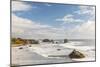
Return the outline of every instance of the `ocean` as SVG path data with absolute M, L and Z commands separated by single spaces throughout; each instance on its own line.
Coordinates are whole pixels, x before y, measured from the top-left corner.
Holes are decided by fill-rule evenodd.
M 39 64 L 54 63 L 60 63 L 67 62 L 65 63 L 69 62 L 73 62 L 86 61 L 95 61 L 95 40 L 69 40 L 68 43 L 59 43 L 55 44 L 49 43 L 43 43 L 36 45 L 37 44 L 32 44 L 31 43 L 32 47 L 29 47 L 30 44 L 26 46 L 12 47 L 12 64 L 22 65 L 33 64 Z M 74 50 L 74 49 L 84 54 L 85 56 L 85 58 L 77 59 L 72 59 L 67 56 L 68 55 Z M 66 57 L 47 57 L 51 55 L 55 55 L 53 56 L 61 55 L 65 56 L 66 54 Z M 57 49 L 62 49 L 59 51 L 57 51 Z M 23 47 L 23 49 L 20 49 L 18 48 Z
M 82 59 L 72 59 L 76 61 L 95 61 L 95 53 L 96 53 L 96 49 L 95 49 L 95 39 L 69 39 L 67 43 L 62 42 L 64 41 L 64 39 L 58 39 L 58 40 L 56 39 L 56 40 L 54 40 L 55 41 L 55 43 L 46 42 L 46 43 L 41 42 L 40 44 L 46 44 L 47 45 L 48 44 L 48 45 L 58 45 L 58 46 L 62 46 L 66 48 L 75 49 L 79 51 L 85 55 L 85 58 L 82 58 Z M 57 42 L 57 43 L 56 43 Z
M 64 44 L 63 39 L 57 39 L 59 40 L 55 40 L 54 39 L 55 43 L 45 42 L 46 43 L 42 42 L 39 44 L 43 45 L 43 47 L 40 48 L 43 48 L 44 46 L 48 46 L 46 47 L 47 49 L 47 54 L 49 49 L 49 51 L 51 51 L 54 49 L 52 48 L 56 46 L 52 46 L 54 45 L 63 47 L 67 49 L 70 48 L 71 49 L 75 49 L 80 52 L 84 54 L 85 56 L 85 58 L 78 59 L 74 59 L 72 60 L 79 61 L 95 61 L 95 49 L 96 51 L 95 46 L 95 39 L 72 39 L 67 41 L 69 42 L 65 43 Z M 52 49 L 50 47 L 51 45 Z M 38 47 L 37 50 L 39 49 Z M 39 52 L 38 50 L 37 52 Z M 56 44 L 56 42 L 57 42 L 57 43 Z M 56 48 L 55 47 L 55 49 L 56 49 Z
M 67 47 L 75 49 L 80 51 L 84 54 L 85 54 L 86 57 L 82 59 L 75 59 L 73 60 L 80 61 L 95 61 L 95 55 L 96 51 L 95 46 L 96 46 L 95 42 L 95 38 L 94 40 L 92 39 L 77 39 L 75 40 L 74 38 L 72 41 L 71 39 L 67 45 Z

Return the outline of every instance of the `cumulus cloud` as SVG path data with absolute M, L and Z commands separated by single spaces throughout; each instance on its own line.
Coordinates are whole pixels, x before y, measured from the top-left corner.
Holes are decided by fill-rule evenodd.
M 95 19 L 95 7 L 91 6 L 81 6 L 77 7 L 80 8 L 78 10 L 73 12 L 74 13 L 75 13 L 75 14 L 69 14 L 66 15 L 61 18 L 57 18 L 56 21 L 61 21 L 63 23 L 61 24 L 71 23 L 82 22 L 86 22 L 84 21 L 90 20 L 94 21 Z M 83 19 L 75 18 L 75 15 L 76 14 L 79 16 L 82 17 L 86 17 L 88 19 Z
M 26 11 L 32 8 L 31 5 L 24 3 L 26 2 L 16 1 L 12 1 L 12 11 Z
M 30 39 L 30 38 L 35 39 L 42 39 L 46 38 L 55 39 L 62 39 L 66 38 L 73 39 L 94 39 L 95 37 L 95 22 L 93 21 L 88 21 L 82 24 L 74 29 L 72 29 L 68 30 L 60 27 L 58 28 L 53 27 L 48 25 L 40 24 L 39 22 L 31 21 L 31 20 L 16 16 L 17 15 L 12 14 L 12 36 L 15 37 L 27 38 Z
M 35 39 L 49 38 L 52 39 L 62 39 L 67 38 L 71 39 L 69 38 L 81 39 L 79 38 L 84 39 L 94 39 L 95 37 L 95 21 L 93 20 L 91 20 L 96 18 L 94 18 L 95 14 L 95 9 L 96 8 L 92 7 L 83 6 L 78 8 L 81 10 L 75 11 L 76 14 L 81 15 L 89 16 L 91 19 L 89 19 L 86 21 L 79 19 L 75 19 L 74 16 L 75 15 L 69 14 L 68 14 L 60 18 L 56 19 L 56 21 L 58 21 L 62 22 L 62 26 L 67 23 L 72 23 L 83 22 L 85 22 L 83 24 L 76 26 L 76 28 L 68 30 L 66 28 L 58 27 L 60 28 L 53 27 L 49 25 L 42 24 L 38 22 L 29 20 L 29 19 L 24 18 L 17 16 L 14 14 L 12 14 L 12 36 L 15 37 L 27 38 L 30 39 L 30 38 Z M 12 4 L 12 11 L 26 11 L 32 9 L 30 8 L 34 8 L 29 5 L 30 4 L 27 4 L 24 2 L 13 1 Z M 47 6 L 51 6 L 50 4 L 46 4 Z
M 88 17 L 87 21 L 86 21 L 82 24 L 76 27 L 74 31 L 73 31 L 77 38 L 81 38 L 94 39 L 95 37 L 95 7 L 91 6 L 79 6 L 79 10 L 74 12 L 82 16 Z
M 94 14 L 95 12 L 95 7 L 89 6 L 79 6 L 79 10 L 77 11 L 75 11 L 75 13 L 80 14 Z
M 31 20 L 16 16 L 17 15 L 12 14 L 12 36 L 15 37 L 28 38 L 39 39 L 46 38 L 57 39 L 66 38 L 66 34 L 63 29 L 53 27 L 48 25 L 40 24 L 39 22 L 31 21 Z
M 87 32 L 89 34 L 90 33 L 94 33 L 95 31 L 95 22 L 93 21 L 89 21 L 86 23 L 82 24 L 78 30 L 78 31 L 84 33 L 82 32 Z
M 95 39 L 95 22 L 93 21 L 86 21 L 88 22 L 84 23 L 81 25 L 77 27 L 71 32 L 70 37 L 70 38 L 83 39 Z
M 66 15 L 62 18 L 56 19 L 56 21 L 60 21 L 64 23 L 61 24 L 72 23 L 79 22 L 83 22 L 83 20 L 79 19 L 75 19 L 73 15 L 69 14 L 67 15 Z
M 73 12 L 76 14 L 80 16 L 81 18 L 82 16 L 86 18 L 87 19 L 78 19 L 74 18 L 75 16 L 76 15 L 68 14 L 63 17 L 64 18 L 59 18 L 55 20 L 57 21 L 61 21 L 62 23 L 62 25 L 69 23 L 73 23 L 71 24 L 79 22 L 82 24 L 78 24 L 73 28 L 75 29 L 71 28 L 69 32 L 69 30 L 67 30 L 67 36 L 70 40 L 70 38 L 73 39 L 94 39 L 95 37 L 95 7 L 89 6 L 79 6 L 79 8 L 78 6 L 79 10 Z
M 75 11 L 74 13 L 75 13 L 82 16 L 82 15 L 86 15 L 84 16 L 88 17 L 89 20 L 94 20 L 95 18 L 95 7 L 93 6 L 79 6 L 79 10 Z

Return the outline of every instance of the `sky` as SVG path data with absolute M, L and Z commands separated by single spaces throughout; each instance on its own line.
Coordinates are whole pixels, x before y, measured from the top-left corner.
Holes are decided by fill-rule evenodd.
M 32 39 L 47 39 L 45 38 L 54 39 L 66 39 L 64 38 L 71 39 L 94 39 L 95 37 L 95 7 L 93 6 L 74 5 L 68 4 L 63 4 L 47 3 L 43 3 L 28 1 L 12 1 L 12 10 L 11 8 L 12 14 L 12 36 L 15 37 L 25 38 Z

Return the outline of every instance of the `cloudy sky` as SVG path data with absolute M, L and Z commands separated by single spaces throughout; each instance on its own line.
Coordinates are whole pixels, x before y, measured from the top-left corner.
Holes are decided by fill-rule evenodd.
M 32 39 L 42 39 L 46 38 L 55 39 L 62 39 L 66 38 L 71 39 L 94 39 L 95 37 L 95 7 L 93 6 L 87 6 L 71 5 L 57 4 L 51 3 L 53 4 L 49 3 L 40 3 L 25 1 L 13 1 L 12 4 L 12 36 L 15 37 L 25 38 Z

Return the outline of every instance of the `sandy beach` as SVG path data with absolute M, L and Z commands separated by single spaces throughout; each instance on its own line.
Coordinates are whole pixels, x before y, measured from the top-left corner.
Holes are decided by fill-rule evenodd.
M 94 52 L 95 47 L 93 46 L 81 46 L 84 45 L 84 42 L 67 42 L 69 43 L 61 44 L 55 44 L 49 43 L 33 44 L 29 44 L 22 46 L 18 46 L 16 47 L 12 46 L 12 50 L 11 55 L 12 53 L 12 59 L 11 57 L 12 64 L 17 65 L 29 65 L 34 64 L 32 65 L 41 64 L 48 64 L 57 63 L 70 62 L 85 61 L 95 61 L 95 50 Z M 75 49 L 84 54 L 86 56 L 83 58 L 69 58 L 69 54 L 73 52 L 72 51 Z M 77 46 L 78 45 L 80 46 Z
M 68 57 L 60 58 L 51 58 L 45 57 L 35 52 L 30 50 L 31 49 L 26 46 L 21 46 L 19 47 L 12 47 L 12 64 L 17 65 L 24 65 L 37 64 L 43 64 L 54 63 L 58 63 L 69 62 L 73 62 L 73 60 Z M 23 49 L 18 49 L 21 47 L 23 47 Z

